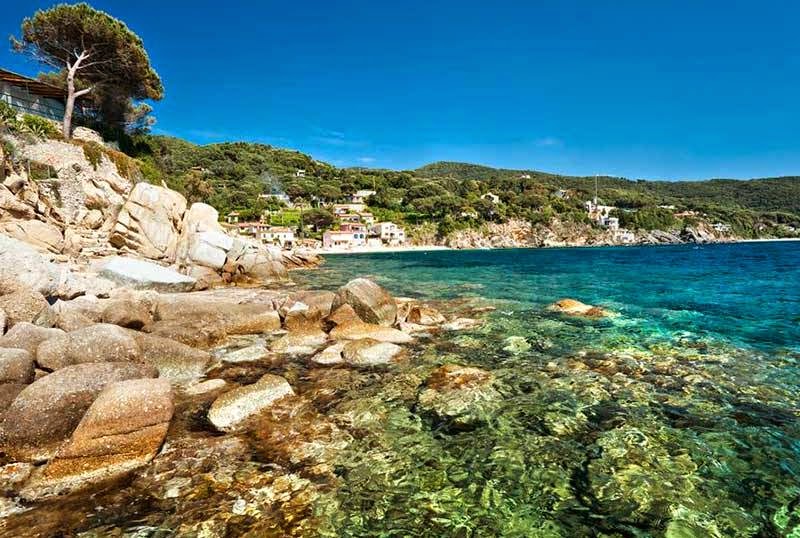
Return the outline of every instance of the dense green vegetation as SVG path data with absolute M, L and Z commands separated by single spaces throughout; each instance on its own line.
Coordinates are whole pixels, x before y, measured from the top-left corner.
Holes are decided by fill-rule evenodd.
M 497 169 L 471 164 L 439 162 L 409 172 L 359 168 L 337 168 L 299 152 L 264 145 L 239 142 L 199 146 L 176 138 L 146 135 L 138 135 L 124 142 L 122 149 L 139 160 L 142 173 L 149 182 L 162 182 L 184 193 L 191 201 L 202 200 L 212 204 L 223 214 L 237 209 L 244 218 L 254 218 L 267 209 L 279 209 L 280 202 L 258 198 L 261 193 L 286 193 L 295 203 L 304 202 L 314 207 L 342 201 L 358 189 L 373 189 L 378 193 L 368 201 L 377 218 L 413 225 L 434 224 L 442 236 L 456 229 L 515 218 L 547 223 L 553 217 L 579 222 L 589 222 L 582 204 L 594 195 L 595 178 L 565 176 L 540 172 Z M 616 212 L 623 226 L 642 229 L 675 228 L 702 218 L 710 222 L 727 222 L 739 234 L 749 236 L 765 233 L 784 235 L 792 227 L 800 227 L 800 178 L 790 177 L 744 181 L 718 180 L 695 182 L 634 181 L 621 178 L 599 177 L 598 194 L 602 202 L 619 208 Z M 318 212 L 312 215 L 321 228 L 327 226 L 328 216 Z M 490 192 L 500 197 L 500 204 L 481 197 Z M 699 215 L 676 218 L 674 213 L 693 211 Z

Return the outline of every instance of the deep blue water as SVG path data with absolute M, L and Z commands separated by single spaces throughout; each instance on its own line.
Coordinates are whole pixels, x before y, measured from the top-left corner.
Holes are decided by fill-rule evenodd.
M 630 247 L 440 251 L 326 256 L 327 262 L 319 271 L 307 276 L 315 284 L 334 287 L 357 275 L 369 275 L 397 294 L 426 298 L 451 298 L 477 295 L 517 303 L 522 307 L 542 307 L 561 298 L 568 297 L 609 308 L 655 331 L 689 331 L 697 335 L 718 337 L 744 346 L 754 346 L 765 350 L 779 348 L 800 350 L 800 242 L 768 242 L 696 246 L 684 245 L 649 247 Z

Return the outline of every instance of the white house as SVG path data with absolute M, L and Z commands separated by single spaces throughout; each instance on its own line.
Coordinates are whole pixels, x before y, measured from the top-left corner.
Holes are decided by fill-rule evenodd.
M 227 224 L 235 224 L 239 223 L 240 213 L 236 211 L 231 211 L 233 212 L 228 213 L 226 217 L 226 220 Z
M 722 233 L 727 233 L 731 231 L 731 228 L 730 224 L 722 223 L 717 222 L 719 223 L 714 223 L 712 224 L 712 228 L 716 231 Z
M 351 203 L 358 204 L 364 204 L 369 197 L 375 195 L 377 191 L 371 190 L 357 190 L 350 198 Z
M 323 233 L 323 248 L 340 248 L 349 249 L 355 247 L 365 246 L 367 241 L 366 230 L 359 231 L 343 230 L 329 230 Z
M 617 208 L 613 206 L 600 205 L 596 201 L 590 200 L 584 203 L 584 205 L 587 211 L 588 217 L 599 225 L 615 230 L 619 229 L 619 220 L 615 217 L 610 217 L 610 213 Z
M 332 212 L 337 216 L 345 215 L 349 213 L 362 213 L 366 208 L 365 204 L 361 203 L 351 203 L 349 204 L 334 204 L 332 207 Z
M 284 193 L 274 193 L 270 194 L 262 194 L 258 197 L 265 200 L 275 200 L 280 202 L 291 208 L 292 207 L 292 203 L 289 196 Z
M 481 196 L 481 199 L 485 200 L 489 200 L 491 202 L 496 205 L 500 203 L 500 197 L 490 192 L 487 193 Z
M 379 222 L 371 226 L 370 233 L 373 236 L 379 237 L 384 244 L 395 245 L 399 245 L 405 243 L 405 233 L 404 229 L 391 222 Z
M 295 239 L 294 231 L 291 228 L 272 226 L 260 232 L 260 239 L 263 243 L 282 247 L 283 248 L 290 248 L 294 245 Z
M 295 177 L 302 178 L 306 177 L 306 171 L 307 170 L 298 168 L 295 173 Z

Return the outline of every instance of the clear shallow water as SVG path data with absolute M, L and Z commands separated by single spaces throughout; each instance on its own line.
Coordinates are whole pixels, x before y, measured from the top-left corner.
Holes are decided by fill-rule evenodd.
M 410 365 L 375 382 L 355 385 L 330 414 L 350 417 L 359 435 L 340 455 L 335 501 L 319 505 L 331 536 L 662 536 L 673 538 L 739 536 L 800 536 L 800 428 L 797 423 L 800 386 L 800 243 L 760 243 L 736 245 L 405 253 L 330 257 L 323 269 L 298 276 L 308 284 L 332 289 L 356 275 L 371 275 L 396 294 L 475 305 L 494 304 L 499 307 L 478 330 L 448 336 L 421 347 Z M 419 385 L 432 368 L 445 362 L 476 366 L 493 373 L 500 398 L 476 412 L 482 418 L 464 430 L 429 415 L 414 402 Z M 596 321 L 572 319 L 548 312 L 545 305 L 567 296 L 619 312 L 619 317 Z

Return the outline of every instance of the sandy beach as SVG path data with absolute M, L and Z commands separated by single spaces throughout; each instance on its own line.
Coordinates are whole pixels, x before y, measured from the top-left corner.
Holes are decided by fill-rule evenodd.
M 428 251 L 453 250 L 449 247 L 433 245 L 403 245 L 401 246 L 392 246 L 370 247 L 369 246 L 352 248 L 343 248 L 339 249 L 333 248 L 327 248 L 312 249 L 314 253 L 322 255 L 327 254 L 352 254 L 375 253 L 403 252 L 410 251 Z

